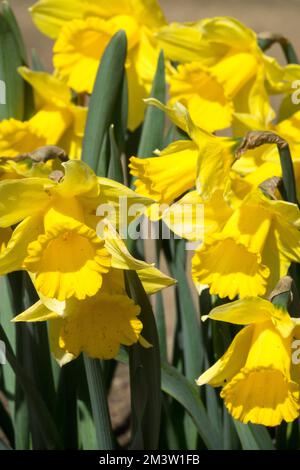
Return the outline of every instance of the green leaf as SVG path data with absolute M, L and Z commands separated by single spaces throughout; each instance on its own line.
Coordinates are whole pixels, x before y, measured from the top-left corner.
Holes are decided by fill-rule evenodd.
M 99 68 L 89 106 L 89 110 L 83 145 L 83 154 L 82 158 L 94 171 L 98 171 L 98 175 L 102 176 L 106 176 L 107 163 L 104 159 L 98 162 L 103 144 L 104 137 L 109 127 L 113 122 L 113 117 L 124 75 L 124 66 L 126 57 L 127 45 L 126 35 L 124 31 L 120 31 L 114 35 L 103 55 Z
M 278 144 L 278 149 L 280 157 L 280 162 L 282 170 L 283 186 L 282 195 L 285 200 L 293 203 L 298 204 L 296 191 L 295 176 L 292 159 L 289 147 L 286 142 L 286 145 L 280 146 Z
M 26 327 L 30 336 L 29 341 L 30 344 L 26 347 L 26 354 L 31 356 L 30 365 L 28 368 L 27 372 L 37 386 L 46 403 L 51 414 L 55 414 L 56 404 L 56 397 L 53 374 L 50 348 L 49 343 L 47 322 L 37 322 L 33 323 L 27 323 Z M 23 273 L 24 295 L 24 301 L 23 310 L 27 309 L 39 300 L 39 299 L 28 273 Z
M 161 370 L 162 375 L 161 380 L 161 390 L 174 399 L 184 407 L 191 417 L 197 428 L 201 437 L 205 443 L 208 449 L 222 449 L 222 437 L 220 431 L 209 419 L 202 401 L 197 390 L 178 370 L 162 361 Z M 121 362 L 128 363 L 128 356 L 122 348 L 116 358 Z
M 57 393 L 57 399 L 58 417 L 57 421 L 59 424 L 59 428 L 64 446 L 64 449 L 78 449 L 77 404 L 77 391 L 79 371 L 79 366 L 78 359 L 75 359 L 61 368 Z
M 77 393 L 78 401 L 77 399 L 78 407 L 78 427 L 80 449 L 81 447 L 85 450 L 97 450 L 97 441 L 95 425 L 93 418 L 88 385 L 86 378 L 86 372 L 82 355 L 77 359 L 79 368 L 78 373 L 78 388 Z
M 176 288 L 178 291 L 178 295 L 180 306 L 179 312 L 182 331 L 182 342 L 184 345 L 183 351 L 184 363 L 184 369 L 186 377 L 191 380 L 194 381 L 198 376 L 203 364 L 204 357 L 203 342 L 199 322 L 199 314 L 194 303 L 190 287 L 187 280 L 187 275 L 185 269 L 185 263 L 186 253 L 184 240 L 174 240 L 173 253 L 171 263 L 171 270 L 172 276 L 178 281 Z
M 12 419 L 8 411 L 4 406 L 2 400 L 0 400 L 0 427 L 4 433 L 6 437 L 10 443 L 12 447 L 14 447 L 15 441 L 15 437 L 14 428 L 13 426 Z
M 1 300 L 0 309 L 0 323 L 6 332 L 8 338 L 10 343 L 15 351 L 15 326 L 11 322 L 11 318 L 13 317 L 14 313 L 13 307 L 9 293 L 9 286 L 7 277 L 0 276 L 0 296 Z M 6 366 L 2 368 L 3 372 L 4 389 L 3 391 L 8 401 L 10 413 L 14 417 L 15 400 L 14 402 L 15 388 L 15 376 L 11 368 Z
M 84 362 L 90 397 L 92 412 L 96 430 L 97 442 L 97 448 L 100 450 L 112 450 L 114 447 L 109 413 L 106 393 L 103 376 L 103 373 L 100 360 L 92 359 L 85 355 L 84 356 Z
M 27 403 L 26 403 L 24 391 L 20 383 L 20 381 L 16 380 L 14 393 L 15 399 L 14 416 L 16 435 L 16 449 L 28 450 L 30 445 L 29 418 L 29 412 Z M 23 295 L 23 272 L 14 272 L 7 275 L 9 289 L 8 291 L 13 314 L 12 317 L 20 313 L 24 310 Z M 27 325 L 22 323 L 15 325 L 16 345 L 15 349 L 18 362 L 24 368 L 28 367 L 31 372 L 32 369 L 32 365 L 29 360 L 32 354 L 28 355 L 29 349 L 26 348 L 28 345 L 30 349 L 30 338 Z
M 282 44 L 282 49 L 284 53 L 286 60 L 288 64 L 299 64 L 299 60 L 295 50 L 292 44 L 288 41 L 286 41 L 286 42 Z
M 20 37 L 18 28 L 16 28 L 16 24 L 12 17 L 7 4 L 2 4 L 0 14 L 0 119 L 14 118 L 22 120 L 24 115 L 25 89 L 25 83 L 17 71 L 17 67 L 24 65 L 24 59 L 20 44 Z
M 299 61 L 295 50 L 293 46 L 290 41 L 288 41 L 285 37 L 278 35 L 274 35 L 270 34 L 270 37 L 262 38 L 258 38 L 258 43 L 260 47 L 263 51 L 265 51 L 270 48 L 273 44 L 278 43 L 281 47 L 284 54 L 286 60 L 288 64 L 299 64 Z
M 204 406 L 200 398 L 198 389 L 173 367 L 165 363 L 162 363 L 162 388 L 164 392 L 171 396 L 180 403 L 184 407 L 191 417 L 201 437 L 208 448 L 209 449 L 222 449 L 222 440 L 219 429 L 213 425 L 209 419 Z
M 84 450 L 95 450 L 97 449 L 95 433 L 95 426 L 90 411 L 83 400 L 78 400 L 78 409 L 79 435 L 81 446 Z
M 148 342 L 153 346 L 149 348 L 145 348 L 138 344 L 133 345 L 129 349 L 130 380 L 131 388 L 131 400 L 133 425 L 132 438 L 132 449 L 157 449 L 158 445 L 161 415 L 161 377 L 159 343 L 155 320 L 150 302 L 138 276 L 135 271 L 129 271 L 125 273 L 126 279 L 128 294 L 141 308 L 141 312 L 139 317 L 143 325 L 143 335 Z
M 275 450 L 275 449 L 270 436 L 267 430 L 263 426 L 250 424 L 244 424 L 238 421 L 233 419 L 234 425 L 240 440 L 243 449 L 246 450 Z
M 113 119 L 115 140 L 117 145 L 119 149 L 120 154 L 124 152 L 125 150 L 127 134 L 128 110 L 128 82 L 127 78 L 126 73 L 123 74 L 122 83 L 120 84 L 119 93 L 116 102 L 115 108 L 113 114 Z
M 22 35 L 14 14 L 13 11 L 10 6 L 8 1 L 3 1 L 2 4 L 2 11 L 3 15 L 13 34 L 17 45 L 19 54 L 24 65 L 28 62 L 27 58 L 27 54 L 25 45 L 23 40 Z
M 36 50 L 37 49 L 32 49 L 31 52 L 31 56 L 32 70 L 41 72 L 45 71 L 45 68 Z
M 198 377 L 202 367 L 204 356 L 203 339 L 199 324 L 199 315 L 195 306 L 191 290 L 188 281 L 185 267 L 186 259 L 185 240 L 171 239 L 170 241 L 164 240 L 163 245 L 166 256 L 170 263 L 171 274 L 178 282 L 176 286 L 177 312 L 178 317 L 177 322 L 176 335 L 174 341 L 177 346 L 176 362 L 183 357 L 183 367 L 185 375 L 192 383 L 196 390 L 197 388 L 194 380 Z M 196 429 L 188 416 L 185 416 L 183 425 L 185 430 L 187 445 L 189 449 L 195 448 L 197 439 Z M 180 342 L 184 347 L 179 348 Z
M 232 418 L 229 414 L 224 404 L 223 409 L 223 440 L 224 450 L 235 450 L 240 448 L 239 438 L 238 437 Z
M 167 360 L 167 329 L 165 315 L 163 296 L 161 292 L 156 293 L 155 315 L 159 340 L 160 352 L 162 360 Z M 156 264 L 158 268 L 160 268 L 161 262 L 162 248 L 162 244 L 159 238 L 156 242 Z M 159 221 L 158 229 L 160 234 L 162 232 L 162 223 L 163 222 Z
M 165 394 L 163 394 L 163 398 L 162 402 L 163 406 L 163 410 L 161 426 L 160 433 L 160 443 L 159 448 L 162 449 L 177 450 L 181 450 L 184 448 L 180 444 L 175 423 L 177 416 L 172 413 L 172 407 L 170 406 L 173 400 Z
M 110 156 L 108 173 L 107 177 L 121 183 L 124 183 L 124 177 L 121 159 L 121 155 L 115 138 L 114 130 L 114 126 L 112 124 L 109 129 L 110 151 Z
M 155 314 L 159 339 L 159 344 L 161 353 L 161 357 L 163 360 L 167 360 L 167 329 L 165 317 L 165 312 L 163 298 L 161 291 L 156 294 Z
M 7 360 L 14 372 L 18 381 L 22 387 L 28 404 L 38 426 L 40 434 L 44 441 L 44 449 L 60 449 L 61 445 L 59 435 L 55 425 L 43 399 L 32 381 L 25 372 L 23 367 L 21 366 L 16 357 L 1 324 L 0 325 L 0 340 L 4 341 L 6 348 L 6 354 Z
M 47 323 L 18 323 L 15 325 L 16 331 L 16 354 L 18 362 L 23 367 L 26 374 L 32 381 L 37 388 L 47 406 L 49 412 L 54 415 L 55 411 L 56 401 L 47 328 Z M 29 430 L 31 432 L 32 444 L 35 449 L 41 449 L 45 448 L 45 441 L 36 418 L 36 414 L 31 405 L 25 401 L 24 392 L 18 381 L 16 384 L 16 405 L 15 410 L 16 430 L 16 442 L 17 448 L 26 449 L 30 445 Z M 37 299 L 37 295 L 30 279 L 27 273 L 19 272 L 15 272 L 7 275 L 10 282 L 12 302 L 14 305 L 14 314 L 18 314 L 33 304 Z
M 142 133 L 138 149 L 138 155 L 140 158 L 151 157 L 155 149 L 162 149 L 164 137 L 164 129 L 165 117 L 163 111 L 153 106 L 149 106 L 146 111 L 144 122 L 142 129 Z M 165 104 L 166 94 L 165 69 L 164 55 L 162 50 L 159 56 L 156 73 L 154 79 L 151 92 L 151 97 L 155 98 Z

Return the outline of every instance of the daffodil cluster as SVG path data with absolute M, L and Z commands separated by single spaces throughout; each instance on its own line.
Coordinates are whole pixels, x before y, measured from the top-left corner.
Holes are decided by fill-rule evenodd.
M 292 422 L 299 414 L 299 378 L 291 360 L 292 355 L 291 340 L 297 337 L 297 321 L 289 318 L 288 313 L 274 307 L 266 299 L 281 278 L 287 274 L 292 263 L 300 263 L 300 212 L 296 201 L 288 202 L 281 187 L 282 168 L 276 143 L 277 136 L 291 152 L 297 189 L 299 170 L 299 110 L 292 100 L 293 82 L 299 78 L 300 66 L 292 64 L 282 66 L 260 49 L 256 34 L 237 20 L 226 17 L 217 17 L 186 24 L 173 23 L 160 29 L 157 38 L 168 59 L 169 103 L 165 105 L 153 99 L 146 100 L 150 106 L 156 106 L 164 112 L 179 131 L 174 141 L 148 158 L 131 157 L 130 166 L 137 193 L 154 199 L 157 203 L 147 211 L 151 218 L 162 218 L 176 234 L 198 244 L 192 259 L 191 271 L 194 283 L 199 293 L 208 288 L 210 294 L 231 302 L 212 311 L 209 318 L 246 326 L 235 338 L 225 355 L 197 380 L 199 385 L 206 383 L 223 388 L 221 394 L 229 413 L 242 421 L 275 426 L 283 420 Z M 200 220 L 195 210 L 183 223 L 183 212 L 185 204 L 202 205 L 204 217 Z M 277 116 L 271 105 L 271 96 L 275 94 L 280 95 L 282 103 Z M 256 145 L 245 145 L 247 132 L 256 133 Z M 166 203 L 171 207 L 158 210 L 157 205 Z
M 256 33 L 231 17 L 210 18 L 191 23 L 168 23 L 156 0 L 38 0 L 30 9 L 34 22 L 41 32 L 53 39 L 53 74 L 20 66 L 17 72 L 33 91 L 34 106 L 22 121 L 11 118 L 0 121 L 0 276 L 21 270 L 28 272 L 40 300 L 15 318 L 16 322 L 48 322 L 51 350 L 61 366 L 84 352 L 93 358 L 111 359 L 116 356 L 121 345 L 129 346 L 138 342 L 146 348 L 152 347 L 142 334 L 143 326 L 139 317 L 140 307 L 129 297 L 124 275 L 126 270 L 135 271 L 148 294 L 154 293 L 175 282 L 152 265 L 132 257 L 121 235 L 119 225 L 107 215 L 99 214 L 98 208 L 110 204 L 120 214 L 120 197 L 126 197 L 128 214 L 132 205 L 140 204 L 142 208 L 135 216 L 145 213 L 153 220 L 163 220 L 175 234 L 197 244 L 191 263 L 192 278 L 199 294 L 205 289 L 224 305 L 215 308 L 206 316 L 211 319 L 243 326 L 223 355 L 196 382 L 222 388 L 221 395 L 230 414 L 241 421 L 273 426 L 296 419 L 300 414 L 300 367 L 292 362 L 292 343 L 300 337 L 299 320 L 290 316 L 287 309 L 272 304 L 269 297 L 281 278 L 287 275 L 294 263 L 300 263 L 300 211 L 296 199 L 300 197 L 300 111 L 293 101 L 294 84 L 300 81 L 300 64 L 281 65 L 261 48 Z M 129 167 L 136 191 L 110 179 L 97 176 L 81 159 L 90 98 L 105 51 L 113 36 L 121 29 L 126 33 L 127 49 L 125 65 L 128 89 L 128 110 L 124 141 L 131 136 L 137 137 L 144 118 L 145 103 L 165 113 L 171 123 L 166 145 L 149 155 L 131 155 Z M 166 104 L 149 97 L 161 49 L 164 53 L 168 92 Z M 280 145 L 290 150 L 296 185 L 294 200 L 287 198 Z M 192 209 L 183 223 L 182 216 L 186 205 L 203 207 L 203 219 Z M 271 103 L 273 95 L 278 95 L 281 103 L 276 114 Z M 250 131 L 257 136 L 250 144 L 246 137 Z
M 137 195 L 129 189 L 111 180 L 97 177 L 85 163 L 71 160 L 61 164 L 61 171 L 57 170 L 44 176 L 32 176 L 16 179 L 6 179 L 0 182 L 0 215 L 1 237 L 0 270 L 1 275 L 15 271 L 24 270 L 28 272 L 40 298 L 36 304 L 17 317 L 14 321 L 49 321 L 51 350 L 59 363 L 63 364 L 76 357 L 83 351 L 92 357 L 108 359 L 115 357 L 121 344 L 130 345 L 138 341 L 145 346 L 150 346 L 141 335 L 143 325 L 138 318 L 140 309 L 128 296 L 125 289 L 124 270 L 135 270 L 148 293 L 153 293 L 174 282 L 151 265 L 133 258 L 129 253 L 124 242 L 110 221 L 97 216 L 97 207 L 109 203 L 118 210 L 119 195 L 126 195 L 129 206 L 137 202 L 147 205 L 152 201 Z M 96 231 L 100 221 L 104 228 L 100 234 Z

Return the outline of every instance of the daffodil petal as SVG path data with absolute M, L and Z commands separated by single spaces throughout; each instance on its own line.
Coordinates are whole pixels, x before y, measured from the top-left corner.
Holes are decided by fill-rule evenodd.
M 60 347 L 59 342 L 60 336 L 60 332 L 62 328 L 64 319 L 57 317 L 56 319 L 52 319 L 49 323 L 49 338 L 50 348 L 53 355 L 60 367 L 61 367 L 75 359 L 75 355 L 71 354 Z
M 63 4 L 60 0 L 40 0 L 30 8 L 31 15 L 36 26 L 45 34 L 53 38 L 57 37 L 61 28 L 65 22 L 73 20 L 75 18 L 80 18 L 83 14 L 84 1 L 80 0 L 65 0 Z
M 141 322 L 137 317 L 140 311 L 140 307 L 134 304 L 133 301 L 126 296 L 102 294 L 97 306 L 97 300 L 92 298 L 85 302 L 77 311 L 73 310 L 72 314 L 66 315 L 63 321 L 59 335 L 59 344 L 60 348 L 77 357 L 82 351 L 86 352 L 89 356 L 95 358 L 110 359 L 116 356 L 121 344 L 128 346 L 138 341 L 143 326 Z
M 249 326 L 242 329 L 236 336 L 223 356 L 212 366 L 199 377 L 196 382 L 199 386 L 207 384 L 217 387 L 224 385 L 231 380 L 244 364 L 248 354 L 251 343 L 253 332 L 253 326 Z
M 40 301 L 38 301 L 24 312 L 20 314 L 13 318 L 12 322 L 34 322 L 38 321 L 38 322 L 51 320 L 57 318 L 57 314 L 48 310 L 46 306 Z
M 13 157 L 22 154 L 34 151 L 36 148 L 44 146 L 49 143 L 47 139 L 47 135 L 43 134 L 39 128 L 35 124 L 30 121 L 23 122 L 13 119 L 8 119 L 0 122 L 0 155 L 6 157 Z
M 37 71 L 33 71 L 26 67 L 19 67 L 18 70 L 19 74 L 31 85 L 38 96 L 44 103 L 51 102 L 58 105 L 62 106 L 66 105 L 71 104 L 71 99 L 72 97 L 70 89 L 68 88 L 66 84 L 53 75 L 43 72 Z
M 25 219 L 15 228 L 5 248 L 0 252 L 0 273 L 3 275 L 11 272 L 20 270 L 24 268 L 24 259 L 26 258 L 28 245 L 33 240 L 42 232 L 43 228 L 42 221 L 40 216 L 32 216 Z
M 0 189 L 0 226 L 7 227 L 17 223 L 28 216 L 33 215 L 39 212 L 42 212 L 49 202 L 50 198 L 49 194 L 45 190 L 46 186 L 52 187 L 50 180 L 43 178 L 26 178 L 28 179 L 14 180 L 8 180 L 1 182 Z

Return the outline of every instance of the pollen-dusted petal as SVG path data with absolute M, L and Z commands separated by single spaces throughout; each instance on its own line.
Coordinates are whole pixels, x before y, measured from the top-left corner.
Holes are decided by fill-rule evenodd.
M 217 76 L 212 73 L 210 69 L 205 68 L 196 62 L 187 64 L 179 65 L 177 70 L 170 78 L 170 104 L 179 101 L 186 106 L 194 123 L 198 126 L 208 131 L 212 132 L 216 130 L 227 128 L 231 125 L 234 108 L 230 97 L 226 93 L 224 87 L 219 81 Z
M 134 302 L 125 295 L 117 295 L 111 296 L 100 292 L 98 295 L 83 301 L 77 303 L 77 310 L 75 304 L 70 315 L 66 314 L 62 324 L 59 336 L 59 346 L 67 352 L 77 357 L 82 351 L 94 358 L 109 359 L 115 357 L 118 352 L 120 345 L 124 345 L 129 346 L 137 342 L 140 336 L 143 326 L 141 322 L 137 317 L 140 311 L 140 307 L 134 304 Z
M 271 368 L 258 368 L 251 369 L 244 368 L 223 388 L 221 395 L 228 410 L 233 417 L 245 423 L 261 424 L 267 426 L 277 426 L 283 421 L 290 422 L 297 418 L 300 412 L 299 395 L 299 385 L 285 377 L 281 371 Z
M 54 225 L 44 234 L 39 236 L 37 240 L 30 243 L 24 265 L 27 270 L 35 274 L 35 285 L 37 290 L 47 297 L 53 297 L 59 300 L 64 300 L 73 296 L 79 299 L 85 299 L 86 297 L 95 295 L 102 285 L 102 274 L 108 272 L 111 262 L 111 257 L 104 245 L 104 241 L 98 238 L 97 234 L 90 228 L 76 221 L 70 221 L 69 225 L 65 221 L 60 225 Z
M 223 298 L 228 296 L 230 299 L 234 299 L 238 294 L 241 298 L 252 296 L 264 295 L 266 289 L 267 281 L 269 274 L 269 268 L 262 264 L 260 255 L 249 251 L 244 245 L 237 242 L 232 238 L 226 238 L 212 241 L 208 244 L 201 246 L 196 252 L 193 258 L 192 265 L 192 273 L 194 281 L 199 284 L 209 284 L 211 294 L 216 294 Z
M 135 184 L 137 193 L 150 197 L 159 202 L 168 204 L 195 185 L 197 166 L 198 150 L 196 145 L 189 141 L 178 141 L 171 144 L 156 157 L 139 159 L 134 157 L 130 158 L 130 164 L 131 174 L 137 177 Z

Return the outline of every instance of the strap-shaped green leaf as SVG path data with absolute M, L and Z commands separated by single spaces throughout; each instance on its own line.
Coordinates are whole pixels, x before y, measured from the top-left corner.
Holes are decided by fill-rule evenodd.
M 108 405 L 101 363 L 99 360 L 90 358 L 84 354 L 84 361 L 90 397 L 93 417 L 95 425 L 97 440 L 97 448 L 100 450 L 110 450 L 114 448 Z
M 0 15 L 0 103 L 0 119 L 13 118 L 22 120 L 24 115 L 25 91 L 25 83 L 17 71 L 17 67 L 24 65 L 24 50 L 20 33 L 13 15 L 7 3 L 1 6 Z
M 152 156 L 155 149 L 162 149 L 164 136 L 164 124 L 165 120 L 164 113 L 154 106 L 149 106 L 146 111 L 142 131 L 141 137 L 138 149 L 138 157 L 143 158 Z M 158 61 L 156 72 L 153 83 L 151 93 L 151 97 L 155 98 L 164 103 L 166 98 L 165 66 L 163 50 L 161 52 Z
M 266 428 L 262 426 L 258 425 L 249 424 L 245 424 L 233 419 L 235 428 L 239 437 L 243 450 L 273 450 L 275 449 L 270 436 Z
M 222 438 L 220 430 L 212 423 L 210 421 L 207 414 L 198 392 L 194 387 L 192 383 L 187 380 L 178 370 L 164 362 L 162 362 L 161 369 L 161 388 L 163 392 L 172 397 L 185 408 L 191 417 L 201 437 L 208 449 L 222 449 Z M 128 356 L 124 350 L 120 350 L 117 359 L 124 363 L 128 363 Z
M 41 395 L 35 385 L 25 372 L 24 369 L 20 364 L 15 355 L 1 324 L 0 325 L 0 339 L 6 344 L 6 354 L 7 360 L 14 372 L 18 381 L 23 389 L 28 404 L 35 418 L 40 434 L 43 438 L 45 447 L 47 449 L 61 449 L 61 444 L 58 431 Z
M 129 294 L 136 303 L 141 307 L 140 319 L 143 324 L 143 337 L 153 346 L 149 348 L 145 348 L 138 344 L 133 345 L 129 349 L 129 356 L 132 414 L 133 425 L 132 436 L 132 449 L 158 449 L 158 444 L 161 415 L 161 369 L 160 360 L 159 343 L 155 320 L 150 302 L 138 276 L 134 271 L 126 272 L 127 289 Z
M 108 164 L 104 160 L 104 154 L 101 155 L 101 161 L 98 162 L 105 135 L 109 127 L 113 122 L 113 117 L 123 79 L 127 47 L 127 39 L 124 31 L 120 31 L 112 38 L 104 53 L 99 68 L 89 106 L 89 110 L 83 145 L 83 153 L 82 158 L 94 171 L 98 171 L 98 176 L 106 176 L 106 171 Z

